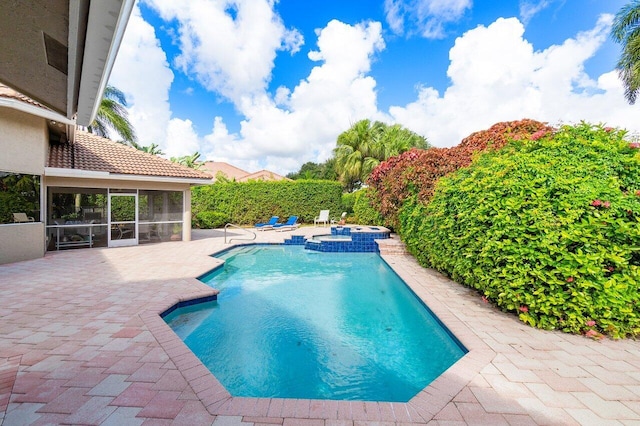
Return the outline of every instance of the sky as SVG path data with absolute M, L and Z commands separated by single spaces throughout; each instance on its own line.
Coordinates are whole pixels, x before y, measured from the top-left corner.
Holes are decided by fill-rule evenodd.
M 640 105 L 628 105 L 615 68 L 621 47 L 610 40 L 610 28 L 614 15 L 628 0 L 188 0 L 139 0 L 134 7 L 109 82 L 126 94 L 129 115 L 141 145 L 158 144 L 167 157 L 201 153 L 201 159 L 227 162 L 250 172 L 266 169 L 282 174 L 297 171 L 306 161 L 322 162 L 331 157 L 338 136 L 361 118 L 398 124 L 426 137 L 432 147 L 456 146 L 465 136 L 499 122 L 529 118 L 557 125 L 586 121 L 640 132 Z

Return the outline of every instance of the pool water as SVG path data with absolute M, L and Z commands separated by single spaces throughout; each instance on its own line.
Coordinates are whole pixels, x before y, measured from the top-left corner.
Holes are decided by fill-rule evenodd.
M 376 253 L 321 253 L 305 250 L 299 246 L 276 246 L 254 245 L 233 249 L 218 256 L 226 261 L 225 265 L 200 278 L 207 284 L 220 290 L 218 300 L 179 308 L 165 316 L 165 320 L 233 396 L 406 402 L 465 354 L 465 350 Z

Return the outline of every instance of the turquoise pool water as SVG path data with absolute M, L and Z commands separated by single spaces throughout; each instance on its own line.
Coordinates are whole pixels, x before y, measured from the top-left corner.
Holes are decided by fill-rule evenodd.
M 465 350 L 376 253 L 322 253 L 305 250 L 299 246 L 276 246 L 254 245 L 233 249 L 217 256 L 226 260 L 225 266 L 201 277 L 202 281 L 220 290 L 219 300 L 178 308 L 163 318 L 233 396 L 326 399 L 406 402 L 465 354 Z

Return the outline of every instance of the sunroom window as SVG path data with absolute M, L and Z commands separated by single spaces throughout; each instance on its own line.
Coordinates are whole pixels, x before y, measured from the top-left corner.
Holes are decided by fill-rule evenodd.
M 20 222 L 36 222 L 40 221 L 40 176 L 0 171 L 0 224 Z

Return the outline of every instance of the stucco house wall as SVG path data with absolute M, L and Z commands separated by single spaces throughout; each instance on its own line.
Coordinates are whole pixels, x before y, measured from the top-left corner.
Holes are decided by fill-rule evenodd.
M 48 148 L 48 132 L 45 119 L 22 112 L 7 108 L 0 108 L 0 171 L 43 176 L 44 170 L 45 158 Z M 40 218 L 35 218 L 37 222 L 33 223 L 0 224 L 0 264 L 43 257 L 45 245 L 45 229 L 41 209 Z M 43 198 L 41 181 L 41 207 Z
M 48 147 L 48 133 L 45 119 L 19 111 L 6 108 L 0 108 L 0 170 L 26 174 L 42 175 L 44 171 L 45 157 Z
M 42 257 L 50 243 L 47 238 L 55 228 L 56 248 L 60 248 L 60 230 L 65 224 L 51 224 L 46 221 L 51 218 L 46 214 L 50 208 L 47 189 L 51 187 L 173 191 L 182 192 L 183 200 L 181 222 L 182 240 L 187 241 L 191 239 L 191 186 L 211 182 L 210 175 L 176 164 L 161 158 L 86 132 L 76 128 L 73 122 L 0 83 L 0 172 L 40 176 L 40 211 L 22 212 L 34 217 L 35 221 L 27 223 L 5 223 L 9 219 L 5 217 L 0 225 L 0 264 Z M 132 243 L 139 243 L 138 237 Z M 93 246 L 89 238 L 88 246 Z M 114 241 L 109 239 L 109 246 Z

